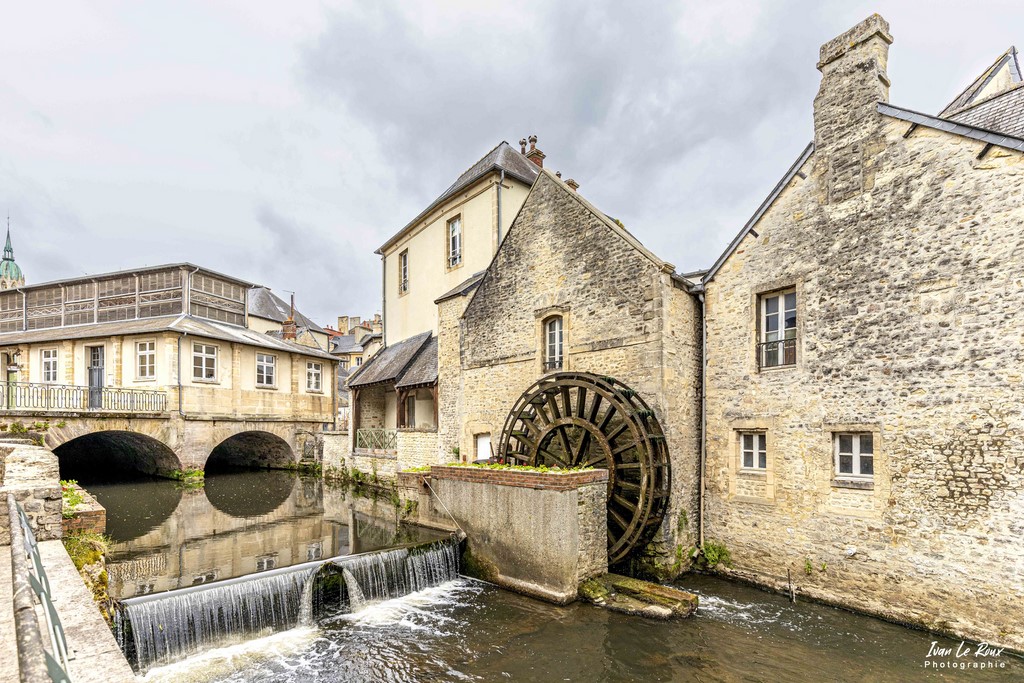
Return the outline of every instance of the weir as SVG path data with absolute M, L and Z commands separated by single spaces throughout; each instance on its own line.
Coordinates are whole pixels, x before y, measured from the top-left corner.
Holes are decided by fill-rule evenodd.
M 338 595 L 337 609 L 356 612 L 373 603 L 399 597 L 455 579 L 459 574 L 459 545 L 456 538 L 448 540 L 305 563 L 214 583 L 128 599 L 120 603 L 114 624 L 118 643 L 136 671 L 143 671 L 155 665 L 167 664 L 211 648 L 305 625 L 312 625 L 315 595 L 325 596 L 341 570 L 342 586 L 335 585 Z

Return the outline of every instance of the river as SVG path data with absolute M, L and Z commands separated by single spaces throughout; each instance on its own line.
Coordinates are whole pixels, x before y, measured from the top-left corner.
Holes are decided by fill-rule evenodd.
M 933 647 L 957 649 L 961 643 L 835 608 L 799 601 L 794 605 L 783 597 L 715 577 L 687 575 L 677 583 L 701 597 L 697 615 L 685 621 L 661 622 L 624 616 L 582 604 L 557 607 L 452 574 L 452 580 L 391 600 L 361 602 L 356 608 L 337 601 L 319 605 L 314 618 L 295 628 L 198 652 L 181 661 L 149 669 L 143 676 L 146 681 L 389 681 L 795 681 L 1024 680 L 1024 661 L 1008 654 L 977 657 L 928 656 Z M 108 530 L 116 542 L 110 557 L 111 593 L 121 599 L 201 584 L 319 559 L 434 539 L 440 534 L 402 524 L 399 511 L 386 498 L 374 501 L 323 485 L 319 480 L 272 472 L 210 475 L 204 490 L 182 491 L 166 480 L 86 485 L 108 510 Z M 950 661 L 956 666 L 986 665 L 987 669 L 932 668 Z

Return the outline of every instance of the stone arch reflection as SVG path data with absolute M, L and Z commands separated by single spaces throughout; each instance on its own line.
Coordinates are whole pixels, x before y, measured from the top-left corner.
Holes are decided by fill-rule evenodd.
M 232 517 L 245 518 L 269 515 L 283 505 L 293 493 L 300 480 L 294 473 L 286 471 L 269 471 L 257 473 L 235 472 L 213 473 L 205 479 L 205 495 L 210 504 L 217 510 Z M 258 487 L 253 486 L 253 477 L 258 477 Z

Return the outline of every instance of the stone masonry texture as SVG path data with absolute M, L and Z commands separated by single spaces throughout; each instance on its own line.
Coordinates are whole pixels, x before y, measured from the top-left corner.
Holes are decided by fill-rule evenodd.
M 887 100 L 888 27 L 877 15 L 822 48 L 822 86 L 815 100 L 815 148 L 812 156 L 706 286 L 707 362 L 707 467 L 706 535 L 730 548 L 736 574 L 768 585 L 784 584 L 788 571 L 800 593 L 884 616 L 1024 650 L 1020 608 L 1024 601 L 1024 417 L 1024 338 L 1021 311 L 1024 306 L 1024 155 L 995 147 L 983 154 L 984 143 L 923 127 L 908 132 L 909 124 L 877 113 L 876 102 Z M 762 294 L 792 289 L 798 298 L 795 365 L 758 371 L 758 305 Z M 834 470 L 833 437 L 841 431 L 874 435 L 874 479 L 857 489 L 843 483 Z M 768 465 L 765 472 L 741 472 L 738 434 L 745 429 L 766 432 Z

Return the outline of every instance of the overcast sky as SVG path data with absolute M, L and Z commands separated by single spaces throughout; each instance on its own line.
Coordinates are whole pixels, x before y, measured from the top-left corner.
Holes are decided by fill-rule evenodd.
M 236 2 L 4 3 L 0 61 L 0 211 L 9 211 L 16 257 L 30 282 L 186 260 L 286 292 L 294 289 L 300 309 L 324 325 L 340 314 L 367 316 L 380 308 L 380 260 L 372 252 L 496 143 L 537 133 L 548 166 L 580 181 L 583 194 L 681 272 L 709 266 L 812 137 L 812 101 L 820 79 L 815 67 L 819 46 L 877 10 L 889 20 L 895 40 L 890 52 L 891 102 L 935 114 L 1012 43 L 1024 48 L 1024 3 L 904 2 L 514 2 L 370 2 L 338 4 L 240 0 Z

